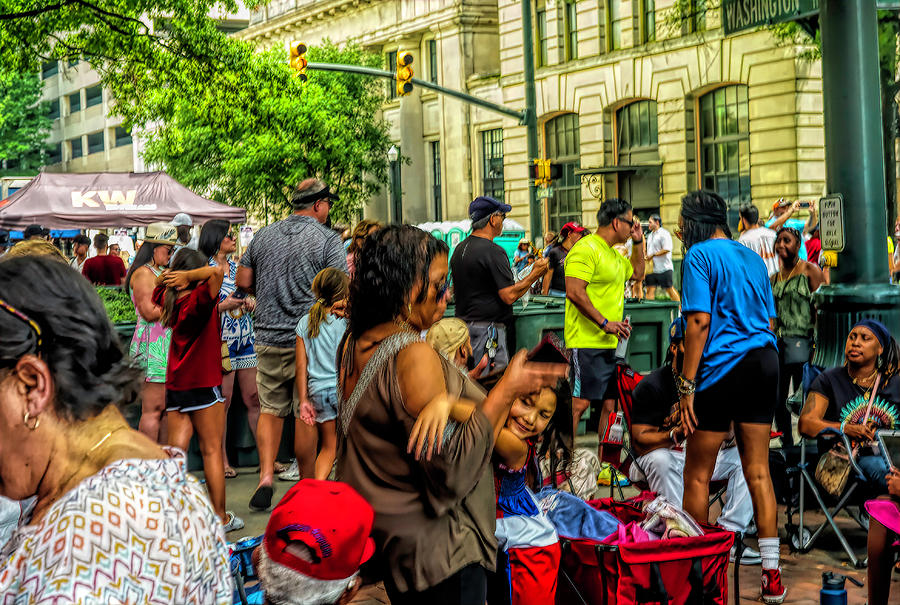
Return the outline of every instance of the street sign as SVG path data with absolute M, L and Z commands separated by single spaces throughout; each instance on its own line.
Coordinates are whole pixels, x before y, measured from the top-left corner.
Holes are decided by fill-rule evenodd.
M 547 187 L 537 187 L 537 199 L 547 199 L 552 197 L 554 191 L 552 186 Z
M 724 30 L 726 35 L 771 24 L 800 19 L 816 14 L 819 9 L 819 0 L 723 0 L 722 7 L 722 19 Z
M 823 250 L 830 250 L 838 252 L 843 251 L 845 244 L 843 218 L 843 196 L 838 193 L 821 198 L 819 202 L 819 215 L 821 246 Z

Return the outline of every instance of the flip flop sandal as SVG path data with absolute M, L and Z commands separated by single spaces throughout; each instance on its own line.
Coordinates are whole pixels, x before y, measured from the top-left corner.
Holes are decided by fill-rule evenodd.
M 237 471 L 234 468 L 230 467 L 226 467 L 224 471 L 224 476 L 227 480 L 228 479 L 236 478 L 238 475 Z

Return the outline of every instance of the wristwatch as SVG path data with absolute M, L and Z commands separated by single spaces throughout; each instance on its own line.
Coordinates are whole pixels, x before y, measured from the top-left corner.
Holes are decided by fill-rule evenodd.
M 600 329 L 604 329 L 608 323 L 608 319 L 606 318 L 605 317 L 603 321 L 600 325 Z

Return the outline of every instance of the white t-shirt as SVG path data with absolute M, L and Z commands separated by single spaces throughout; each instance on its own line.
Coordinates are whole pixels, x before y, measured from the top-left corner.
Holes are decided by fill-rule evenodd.
M 661 227 L 655 231 L 651 232 L 647 235 L 647 253 L 648 257 L 662 250 L 668 250 L 668 253 L 653 258 L 653 273 L 661 273 L 673 270 L 672 253 L 673 244 L 671 234 L 664 228 Z
M 776 273 L 779 269 L 778 262 L 774 249 L 774 245 L 776 238 L 776 232 L 766 227 L 758 227 L 743 232 L 740 236 L 738 241 L 758 254 L 763 260 L 767 268 L 770 277 Z

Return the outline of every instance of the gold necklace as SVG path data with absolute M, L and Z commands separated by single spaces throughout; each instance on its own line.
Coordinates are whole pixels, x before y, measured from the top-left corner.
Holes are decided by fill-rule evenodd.
M 98 448 L 113 434 L 123 429 L 129 427 L 124 426 L 120 426 L 108 432 L 85 453 L 75 470 L 59 485 L 64 489 L 80 470 L 90 455 L 92 453 Z M 54 498 L 55 501 L 58 498 Z
M 794 275 L 795 271 L 800 267 L 800 261 L 798 260 L 794 267 L 791 271 L 787 279 L 786 280 L 783 278 L 783 274 L 780 270 L 779 272 L 778 281 L 786 281 L 790 281 Z
M 853 384 L 867 389 L 866 385 L 870 385 L 873 380 L 877 375 L 878 371 L 876 368 L 873 373 L 868 376 L 864 378 L 857 378 L 851 377 Z

